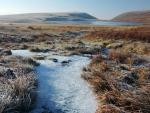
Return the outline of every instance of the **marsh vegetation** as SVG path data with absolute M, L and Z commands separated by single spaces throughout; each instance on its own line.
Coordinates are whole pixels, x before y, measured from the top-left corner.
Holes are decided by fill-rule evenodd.
M 38 64 L 37 60 L 41 65 L 42 63 L 38 61 L 46 61 L 47 57 L 43 54 L 51 53 L 57 56 L 63 56 L 68 57 L 73 55 L 88 56 L 91 60 L 91 62 L 88 66 L 84 65 L 86 67 L 83 68 L 82 77 L 89 83 L 93 90 L 98 103 L 98 108 L 97 113 L 118 113 L 122 112 L 137 113 L 150 113 L 149 99 L 150 95 L 149 89 L 150 79 L 149 75 L 150 73 L 150 26 L 133 26 L 115 27 L 80 25 L 65 25 L 27 24 L 2 24 L 0 27 L 0 68 L 0 93 L 0 103 L 0 112 L 5 113 L 17 111 L 19 112 L 28 111 L 34 106 L 37 92 L 36 91 L 38 87 L 37 82 L 38 77 L 35 69 Z M 29 52 L 24 53 L 22 57 L 20 56 L 12 56 L 11 49 L 23 50 L 27 50 L 32 51 L 33 54 L 37 54 L 35 57 L 27 58 Z M 59 60 L 59 58 L 49 58 L 48 61 L 55 64 L 63 64 Z M 61 65 L 55 68 L 61 67 L 65 70 L 61 70 L 65 74 L 60 75 L 60 79 L 63 75 L 65 77 L 69 75 L 66 71 L 71 69 L 66 67 L 65 68 Z M 79 69 L 73 72 L 80 78 Z M 79 98 L 74 105 L 79 105 L 80 103 Z M 52 75 L 52 71 L 48 74 L 53 76 L 58 74 Z M 60 96 L 61 92 L 58 92 L 59 94 L 55 96 Z M 81 86 L 83 91 L 85 87 Z M 80 59 L 77 63 L 81 63 Z M 73 82 L 75 86 L 78 85 Z M 83 62 L 90 61 L 90 60 L 87 60 Z M 73 62 L 70 61 L 68 64 Z M 45 74 L 41 72 L 43 75 Z

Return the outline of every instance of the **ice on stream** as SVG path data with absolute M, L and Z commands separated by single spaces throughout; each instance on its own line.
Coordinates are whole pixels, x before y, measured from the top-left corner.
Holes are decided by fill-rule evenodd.
M 48 55 L 48 52 L 47 54 L 48 58 L 44 60 L 40 60 L 38 61 L 41 65 L 38 67 L 36 69 L 38 76 L 39 85 L 38 90 L 38 95 L 36 108 L 30 113 L 41 113 L 45 110 L 49 110 L 53 113 L 94 113 L 96 112 L 97 104 L 91 89 L 88 85 L 81 77 L 82 68 L 87 65 L 88 65 L 90 61 L 87 57 L 75 56 L 67 56 L 69 57 L 64 56 Z M 38 54 L 36 53 L 32 53 L 27 50 L 14 50 L 12 51 L 13 55 L 28 57 L 37 55 Z M 71 60 L 71 61 L 68 65 L 62 66 L 61 62 L 66 60 Z M 51 60 L 47 60 L 50 58 L 54 58 L 58 59 L 58 62 L 56 63 Z M 38 56 L 39 54 L 42 55 L 39 52 Z

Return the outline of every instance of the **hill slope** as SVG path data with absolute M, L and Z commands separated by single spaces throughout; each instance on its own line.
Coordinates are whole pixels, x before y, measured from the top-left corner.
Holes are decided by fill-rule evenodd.
M 0 16 L 0 22 L 5 22 L 10 23 L 8 22 L 12 23 L 10 22 L 19 23 L 44 23 L 56 21 L 83 21 L 91 19 L 97 19 L 89 14 L 85 13 L 32 13 L 30 14 L 24 14 L 10 15 Z
M 148 11 L 140 11 L 132 12 L 124 13 L 112 19 L 114 21 L 119 21 L 134 22 L 138 22 L 146 24 L 150 24 L 150 10 Z

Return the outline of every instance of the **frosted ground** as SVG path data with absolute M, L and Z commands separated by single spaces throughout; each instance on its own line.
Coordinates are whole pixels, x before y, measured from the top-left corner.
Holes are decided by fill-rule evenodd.
M 96 100 L 95 99 L 89 86 L 88 85 L 81 77 L 82 68 L 87 65 L 88 65 L 90 61 L 87 57 L 75 56 L 71 56 L 65 57 L 67 56 L 61 56 L 51 55 L 47 53 L 46 54 L 42 54 L 48 56 L 45 60 L 40 60 L 38 61 L 41 65 L 35 69 L 37 72 L 39 85 L 38 90 L 38 97 L 36 107 L 31 113 L 40 113 L 44 111 L 50 111 L 56 113 L 95 113 L 97 106 Z M 42 53 L 35 54 L 37 53 L 32 53 L 26 50 L 14 50 L 12 51 L 13 55 L 28 57 L 34 56 L 37 55 L 42 55 L 40 54 Z M 71 60 L 70 64 L 63 66 L 62 67 L 61 61 Z M 48 59 L 53 58 L 59 59 L 57 63 L 56 63 Z

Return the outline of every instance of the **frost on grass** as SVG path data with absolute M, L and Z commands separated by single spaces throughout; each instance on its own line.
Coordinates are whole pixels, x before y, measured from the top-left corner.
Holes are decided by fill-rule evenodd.
M 144 59 L 140 58 L 137 56 L 132 54 L 116 51 L 112 50 L 114 51 L 110 51 L 110 52 L 107 59 L 103 58 L 101 55 L 93 59 L 89 66 L 85 67 L 83 71 L 82 77 L 86 80 L 93 86 L 94 90 L 98 97 L 98 101 L 100 101 L 99 110 L 98 108 L 97 113 L 127 113 L 149 113 L 150 111 L 150 85 L 149 72 L 150 74 L 149 62 Z
M 0 113 L 5 113 L 17 111 L 20 112 L 28 111 L 31 107 L 35 98 L 32 97 L 35 97 L 36 84 L 36 80 L 34 71 L 34 67 L 36 63 L 30 59 L 19 57 L 5 56 L 1 56 L 0 60 L 1 64 L 0 69 Z

